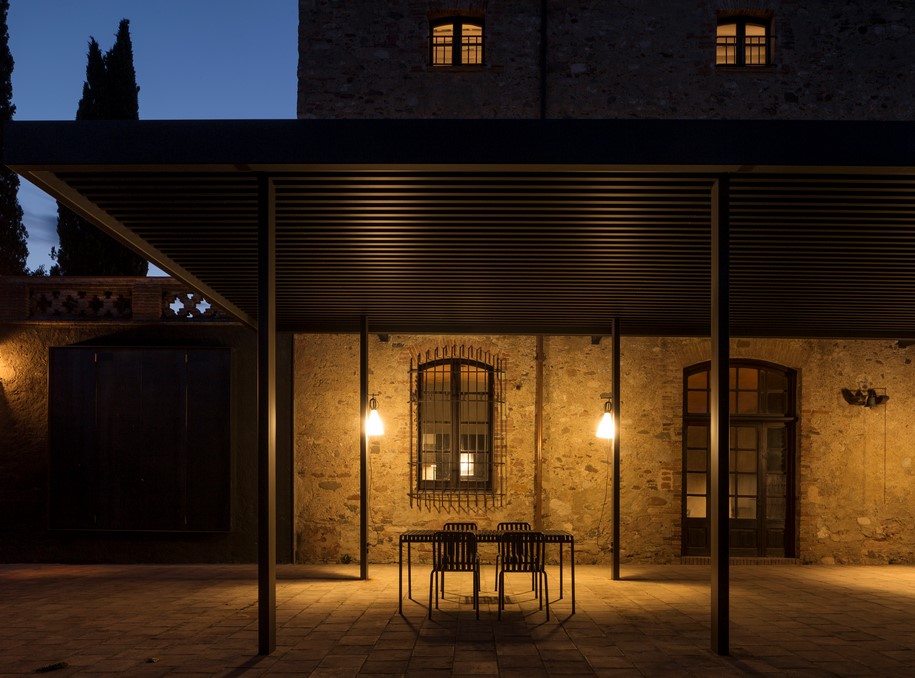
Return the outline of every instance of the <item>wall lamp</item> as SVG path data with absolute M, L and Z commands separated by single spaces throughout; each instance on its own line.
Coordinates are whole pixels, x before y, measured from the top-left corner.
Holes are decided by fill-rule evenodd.
M 613 439 L 615 435 L 615 425 L 612 408 L 612 398 L 610 393 L 602 393 L 600 397 L 606 400 L 604 406 L 604 410 L 599 423 L 596 434 L 598 438 L 607 439 Z
M 878 394 L 877 389 L 871 388 L 867 388 L 867 384 L 863 384 L 862 387 L 854 391 L 845 388 L 841 389 L 843 397 L 848 404 L 862 406 L 868 408 L 884 404 L 889 400 L 889 396 L 885 394 Z
M 384 430 L 383 423 L 377 410 L 378 403 L 376 397 L 377 394 L 373 393 L 371 396 L 369 403 L 370 410 L 367 417 L 366 430 L 366 434 L 369 436 L 380 436 L 384 434 Z

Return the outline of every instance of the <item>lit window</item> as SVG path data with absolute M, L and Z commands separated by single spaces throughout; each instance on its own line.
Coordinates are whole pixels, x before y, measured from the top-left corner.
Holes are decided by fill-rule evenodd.
M 769 28 L 772 20 L 758 17 L 727 16 L 719 18 L 716 36 L 716 65 L 733 66 L 766 66 L 771 64 L 771 45 L 772 39 Z
M 430 53 L 430 61 L 433 66 L 481 65 L 484 61 L 483 25 L 482 20 L 457 17 L 452 17 L 445 19 L 437 20 L 431 24 Z
M 419 352 L 410 357 L 411 446 L 410 460 L 411 500 L 421 506 L 499 506 L 504 498 L 506 444 L 505 359 L 488 349 L 453 344 Z

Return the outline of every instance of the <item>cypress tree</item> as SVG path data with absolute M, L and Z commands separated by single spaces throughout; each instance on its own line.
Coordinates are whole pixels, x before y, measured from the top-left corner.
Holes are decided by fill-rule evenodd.
M 105 56 L 109 100 L 106 103 L 106 112 L 109 118 L 138 120 L 138 96 L 139 88 L 136 82 L 136 77 L 133 61 L 132 43 L 129 32 L 129 21 L 123 18 L 119 25 L 115 43 Z
M 86 79 L 76 115 L 77 120 L 138 119 L 138 94 L 128 20 L 124 19 L 120 22 L 115 43 L 104 56 L 95 38 L 90 38 L 87 60 Z M 63 205 L 58 203 L 58 234 L 60 241 L 60 249 L 52 253 L 58 264 L 52 271 L 65 275 L 146 276 L 149 264 L 140 256 L 129 250 Z
M 0 164 L 0 275 L 21 275 L 27 273 L 27 232 L 22 220 L 23 213 L 18 200 L 19 176 Z M 9 0 L 0 0 L 0 121 L 11 121 L 15 112 L 15 107 L 12 102 L 12 84 L 11 79 L 14 63 L 9 47 L 9 38 L 7 26 L 7 17 L 9 6 Z

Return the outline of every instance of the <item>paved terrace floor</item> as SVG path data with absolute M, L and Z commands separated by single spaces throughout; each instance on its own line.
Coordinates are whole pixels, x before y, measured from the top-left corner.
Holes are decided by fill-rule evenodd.
M 577 613 L 572 617 L 569 596 L 557 601 L 556 570 L 551 573 L 552 616 L 549 623 L 537 608 L 526 575 L 515 575 L 507 588 L 511 601 L 499 622 L 492 596 L 492 565 L 484 570 L 484 606 L 478 622 L 463 595 L 469 591 L 469 575 L 450 575 L 447 598 L 431 621 L 426 618 L 427 569 L 416 567 L 413 601 L 406 601 L 403 617 L 397 611 L 396 565 L 371 566 L 369 581 L 352 580 L 359 566 L 280 567 L 277 594 L 278 647 L 272 656 L 257 657 L 256 572 L 254 566 L 182 566 L 0 565 L 0 676 L 25 675 L 47 668 L 49 676 L 213 676 L 240 677 L 274 675 L 351 676 L 376 675 L 439 676 L 665 676 L 915 676 L 915 566 L 732 566 L 731 657 L 721 657 L 709 652 L 708 566 L 622 566 L 622 581 L 612 582 L 605 567 L 577 567 Z

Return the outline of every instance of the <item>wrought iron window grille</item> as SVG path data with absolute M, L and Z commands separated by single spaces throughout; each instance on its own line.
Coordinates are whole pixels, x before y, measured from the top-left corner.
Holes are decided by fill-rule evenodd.
M 505 359 L 486 349 L 453 344 L 417 352 L 411 356 L 410 375 L 411 450 L 409 472 L 411 506 L 468 510 L 502 506 L 504 493 L 506 445 L 505 398 Z

